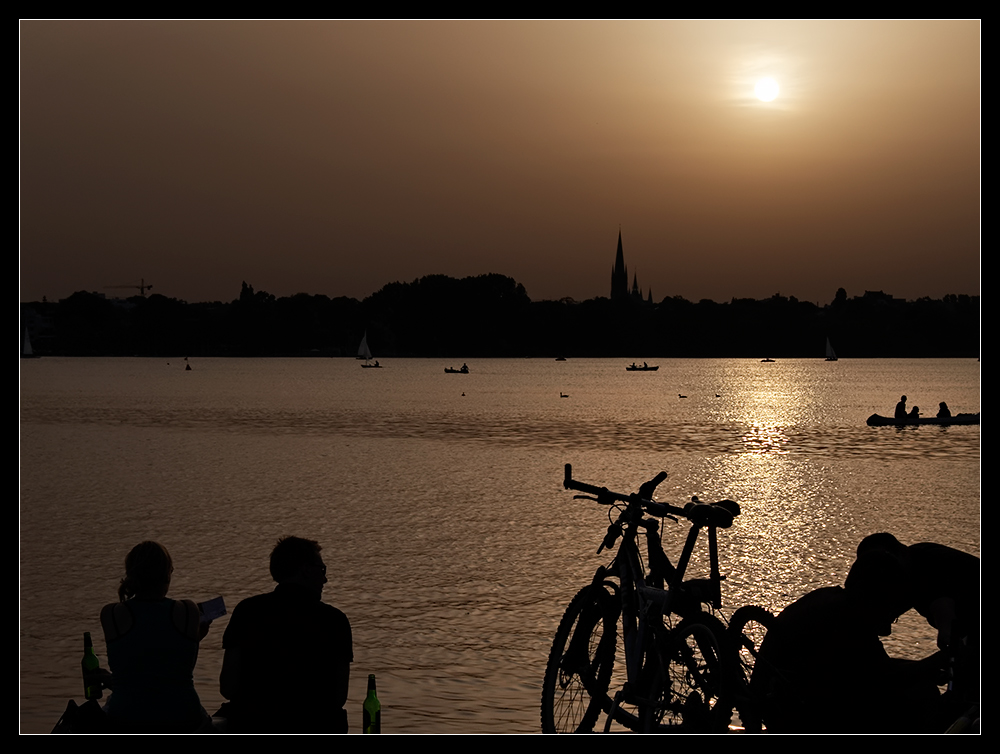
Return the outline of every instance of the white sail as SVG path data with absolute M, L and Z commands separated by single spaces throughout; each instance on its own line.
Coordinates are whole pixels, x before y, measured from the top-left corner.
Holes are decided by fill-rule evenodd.
M 826 361 L 836 361 L 837 357 L 833 348 L 830 342 L 829 338 L 826 339 Z
M 373 357 L 367 343 L 367 333 L 365 333 L 359 347 L 358 352 L 358 356 L 368 361 Z

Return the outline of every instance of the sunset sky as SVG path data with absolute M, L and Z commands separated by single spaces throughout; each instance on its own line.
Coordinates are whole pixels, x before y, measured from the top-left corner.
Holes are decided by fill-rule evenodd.
M 606 297 L 620 227 L 629 271 L 657 300 L 677 294 L 691 300 L 784 295 L 827 304 L 841 286 L 852 296 L 874 289 L 909 299 L 980 292 L 981 170 L 981 24 L 977 22 L 29 22 L 20 23 L 20 300 L 57 299 L 82 289 L 129 296 L 116 286 L 153 282 L 153 292 L 194 302 L 238 298 L 242 281 L 280 296 L 302 292 L 363 298 L 387 283 L 438 273 L 458 277 L 494 272 L 515 277 L 533 299 Z M 769 76 L 779 89 L 771 102 L 758 100 L 753 87 Z

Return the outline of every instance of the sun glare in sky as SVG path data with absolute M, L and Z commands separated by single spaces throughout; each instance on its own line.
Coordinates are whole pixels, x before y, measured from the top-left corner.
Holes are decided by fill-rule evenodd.
M 870 289 L 909 299 L 980 290 L 981 21 L 668 21 L 662 22 L 64 21 L 20 21 L 20 295 L 25 302 L 153 279 L 154 293 L 191 302 L 232 300 L 243 281 L 280 298 L 300 292 L 363 299 L 390 282 L 439 273 L 458 278 L 496 272 L 523 283 L 532 300 L 589 299 L 609 293 L 607 276 L 621 222 L 625 259 L 655 295 L 724 301 L 792 294 L 804 301 L 829 301 L 840 286 L 852 297 Z
M 760 101 L 767 102 L 773 101 L 778 96 L 779 90 L 777 82 L 772 78 L 767 77 L 758 80 L 754 88 L 755 95 Z

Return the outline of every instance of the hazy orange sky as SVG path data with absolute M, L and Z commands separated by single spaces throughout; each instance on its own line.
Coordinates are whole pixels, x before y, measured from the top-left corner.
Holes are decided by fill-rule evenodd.
M 129 295 L 110 286 L 152 281 L 154 292 L 192 302 L 236 299 L 242 281 L 280 296 L 302 292 L 363 298 L 388 282 L 438 273 L 459 277 L 494 272 L 517 278 L 533 299 L 607 297 L 619 226 L 629 269 L 656 300 L 676 294 L 692 300 L 787 295 L 827 304 L 841 286 L 852 296 L 876 289 L 904 298 L 980 292 L 981 116 L 981 23 L 974 22 L 31 22 L 20 23 L 20 300 L 60 299 L 79 289 Z M 773 102 L 758 101 L 752 87 L 764 75 L 775 79 L 781 91 Z

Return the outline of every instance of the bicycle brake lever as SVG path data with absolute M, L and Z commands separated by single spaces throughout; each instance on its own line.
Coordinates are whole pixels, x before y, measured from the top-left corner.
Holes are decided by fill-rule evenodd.
M 609 549 L 613 548 L 617 540 L 622 535 L 622 528 L 620 524 L 615 521 L 608 526 L 607 532 L 603 541 L 597 552 L 599 554 L 605 549 Z
M 574 495 L 572 499 L 579 500 L 577 499 L 590 500 L 600 502 L 598 498 L 590 496 L 584 495 Z

